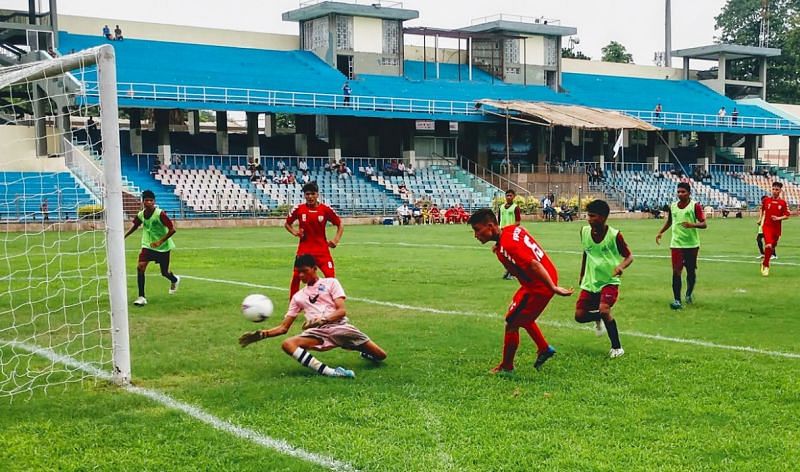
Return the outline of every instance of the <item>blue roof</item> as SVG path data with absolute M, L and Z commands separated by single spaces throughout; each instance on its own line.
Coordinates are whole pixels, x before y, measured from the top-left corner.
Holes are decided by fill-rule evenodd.
M 563 93 L 556 93 L 546 86 L 509 84 L 498 81 L 482 70 L 473 67 L 473 81 L 466 80 L 469 74 L 467 65 L 439 64 L 440 78 L 436 80 L 436 64 L 426 63 L 427 80 L 422 80 L 423 63 L 419 61 L 404 61 L 405 78 L 364 74 L 350 82 L 354 106 L 343 103 L 342 88 L 346 78 L 309 51 L 280 51 L 131 39 L 111 42 L 100 36 L 78 35 L 60 32 L 60 48 L 61 53 L 111 43 L 116 51 L 118 80 L 120 84 L 120 107 L 135 107 L 260 111 L 418 119 L 422 118 L 461 121 L 488 121 L 494 118 L 476 113 L 471 104 L 480 99 L 521 100 L 580 105 L 606 109 L 651 112 L 659 102 L 664 114 L 679 112 L 714 116 L 723 105 L 731 114 L 735 106 L 742 117 L 781 118 L 761 107 L 737 103 L 696 81 L 666 80 L 570 73 L 563 73 Z M 774 134 L 775 128 L 765 132 L 757 126 L 731 128 L 723 123 L 718 126 L 704 124 L 700 129 L 715 132 Z M 660 128 L 678 130 L 697 130 L 693 123 L 655 122 Z M 799 128 L 783 134 L 800 134 Z

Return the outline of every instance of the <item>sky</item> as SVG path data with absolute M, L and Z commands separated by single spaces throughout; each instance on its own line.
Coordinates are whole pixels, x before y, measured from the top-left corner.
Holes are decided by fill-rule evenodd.
M 613 40 L 623 44 L 632 55 L 636 64 L 652 65 L 655 51 L 664 51 L 664 0 L 405 0 L 399 3 L 405 8 L 419 11 L 420 19 L 406 22 L 406 26 L 423 26 L 443 28 L 458 28 L 470 25 L 473 19 L 494 15 L 498 13 L 531 17 L 546 17 L 560 20 L 561 25 L 577 27 L 580 43 L 576 48 L 594 59 L 600 59 L 601 48 Z M 155 22 L 247 31 L 298 34 L 297 23 L 281 21 L 281 13 L 298 8 L 299 0 L 138 0 L 58 0 L 59 13 L 64 14 L 98 17 L 108 20 Z M 726 0 L 672 0 L 672 50 L 710 44 L 715 40 L 714 17 L 719 14 Z M 28 0 L 0 0 L 0 8 L 25 8 Z M 357 4 L 371 4 L 376 0 L 357 0 Z M 48 0 L 37 0 L 47 10 Z M 353 4 L 356 0 L 343 0 Z

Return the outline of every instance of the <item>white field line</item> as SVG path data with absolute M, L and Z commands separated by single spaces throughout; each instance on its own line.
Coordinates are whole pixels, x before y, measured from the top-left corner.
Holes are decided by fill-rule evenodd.
M 179 411 L 216 429 L 280 453 L 336 471 L 356 471 L 351 465 L 325 456 L 309 452 L 293 446 L 282 440 L 272 438 L 213 416 L 197 407 L 177 400 L 167 395 L 154 390 L 129 385 L 122 388 L 128 392 L 148 398 L 170 409 Z M 87 373 L 102 380 L 112 381 L 112 374 L 87 363 L 81 362 L 71 357 L 57 353 L 49 349 L 16 341 L 2 341 L 0 345 L 11 345 L 47 359 Z
M 707 341 L 650 334 L 633 331 L 619 331 L 626 336 L 712 348 L 725 350 L 746 352 L 768 356 L 795 359 L 800 359 L 800 354 L 796 353 L 759 349 L 754 347 L 720 344 Z M 411 311 L 447 315 L 500 319 L 500 314 L 467 312 L 452 310 L 445 310 L 429 307 L 409 305 L 358 297 L 348 297 L 348 299 L 365 303 Z M 273 290 L 287 292 L 288 288 L 231 280 L 202 277 L 180 274 L 182 278 L 207 282 Z M 566 329 L 581 330 L 587 330 L 587 328 L 576 325 L 564 323 L 556 321 L 542 320 L 540 324 Z

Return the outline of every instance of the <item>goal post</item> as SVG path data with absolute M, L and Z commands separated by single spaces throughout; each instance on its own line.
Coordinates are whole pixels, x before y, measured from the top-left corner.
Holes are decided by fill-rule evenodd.
M 75 382 L 110 379 L 121 385 L 130 383 L 131 373 L 124 238 L 124 219 L 115 56 L 113 46 L 105 45 L 54 58 L 39 53 L 39 60 L 0 68 L 0 259 L 0 398 L 41 391 Z

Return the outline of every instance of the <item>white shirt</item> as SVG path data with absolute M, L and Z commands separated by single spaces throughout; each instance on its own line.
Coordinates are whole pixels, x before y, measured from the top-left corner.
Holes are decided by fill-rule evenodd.
M 334 278 L 319 278 L 314 285 L 307 285 L 296 293 L 292 298 L 286 316 L 294 318 L 302 311 L 305 315 L 306 320 L 313 322 L 330 315 L 336 310 L 335 300 L 347 297 L 339 281 Z M 342 324 L 348 322 L 347 317 L 343 317 L 340 321 L 335 322 Z
M 399 207 L 398 206 L 397 213 L 399 216 L 410 216 L 411 214 L 410 208 L 409 208 L 405 205 L 403 205 Z
M 308 166 L 307 161 L 303 159 L 298 162 L 298 169 L 301 171 L 306 171 L 308 170 Z
M 282 171 L 285 169 L 286 165 L 284 161 L 283 160 L 279 160 L 276 165 L 276 166 L 278 170 Z

